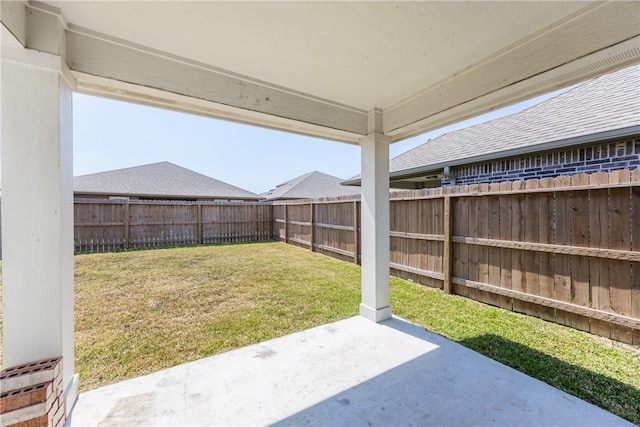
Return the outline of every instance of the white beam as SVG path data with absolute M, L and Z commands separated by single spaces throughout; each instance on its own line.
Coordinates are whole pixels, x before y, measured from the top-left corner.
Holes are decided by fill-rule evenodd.
M 26 1 L 19 0 L 15 1 L 11 0 L 5 0 L 0 3 L 0 16 L 2 21 L 2 25 L 14 36 L 22 46 L 26 46 L 27 34 L 27 5 Z
M 77 82 L 77 92 L 89 95 L 102 97 L 191 114 L 283 131 L 353 144 L 358 144 L 364 134 L 350 132 L 255 111 L 251 111 L 198 98 L 158 89 L 124 82 L 79 72 L 74 70 L 72 73 Z
M 165 92 L 208 102 L 212 106 L 209 110 L 212 114 L 217 110 L 233 112 L 237 121 L 253 123 L 258 114 L 264 118 L 271 117 L 267 127 L 296 132 L 305 124 L 309 126 L 304 133 L 313 135 L 318 128 L 335 130 L 337 136 L 355 134 L 358 138 L 344 140 L 353 143 L 366 134 L 367 116 L 365 111 L 236 74 L 231 72 L 186 59 L 94 33 L 88 30 L 70 26 L 66 35 L 67 61 L 73 71 L 106 79 L 130 84 L 130 88 L 136 86 L 158 89 Z M 138 92 L 131 100 L 138 98 L 146 104 L 155 100 Z M 291 122 L 298 122 L 297 127 L 290 127 Z M 178 109 L 180 105 L 173 105 L 173 109 Z M 118 95 L 114 89 L 112 95 Z
M 63 386 L 69 412 L 77 394 L 77 378 L 74 374 L 74 332 L 73 257 L 73 176 L 72 153 L 72 89 L 62 59 L 58 56 L 26 49 L 2 46 L 2 84 L 1 149 L 3 281 L 3 366 L 8 367 L 54 357 L 63 357 Z
M 389 139 L 381 133 L 382 125 L 382 111 L 376 110 L 369 113 L 368 130 L 369 134 L 361 140 L 362 200 L 361 208 L 362 270 L 362 301 L 360 307 L 360 314 L 367 319 L 378 322 L 391 318 L 389 278 Z

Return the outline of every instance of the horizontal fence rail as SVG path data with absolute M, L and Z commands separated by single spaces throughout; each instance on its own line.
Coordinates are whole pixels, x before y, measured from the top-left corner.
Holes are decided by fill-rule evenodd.
M 393 275 L 507 309 L 531 315 L 627 343 L 640 345 L 640 170 L 622 170 L 608 173 L 409 191 L 394 192 L 390 197 L 390 268 Z M 357 263 L 360 259 L 359 196 L 347 196 L 342 198 L 299 201 L 273 202 L 274 238 L 337 258 Z

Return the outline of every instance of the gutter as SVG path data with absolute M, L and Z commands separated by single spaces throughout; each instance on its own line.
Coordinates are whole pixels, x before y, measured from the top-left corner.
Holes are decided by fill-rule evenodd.
M 534 154 L 538 152 L 570 147 L 587 144 L 594 142 L 603 142 L 640 135 L 640 124 L 628 127 L 622 128 L 591 134 L 583 135 L 566 139 L 556 140 L 531 146 L 520 147 L 463 158 L 446 161 L 428 165 L 390 172 L 389 176 L 390 181 L 394 181 L 405 178 L 410 178 L 423 175 L 427 173 L 437 173 L 448 167 L 470 164 L 499 159 L 506 157 L 513 157 L 525 154 Z M 359 177 L 342 182 L 341 185 L 360 186 L 362 181 Z
M 452 185 L 456 185 L 456 179 L 455 175 L 451 172 L 451 167 L 448 165 L 444 167 L 443 172 L 444 176 L 448 178 L 450 181 Z

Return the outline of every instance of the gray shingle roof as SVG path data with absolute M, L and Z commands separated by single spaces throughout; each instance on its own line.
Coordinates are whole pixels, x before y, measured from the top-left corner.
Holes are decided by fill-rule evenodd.
M 314 171 L 300 176 L 279 185 L 274 189 L 262 194 L 267 200 L 290 199 L 315 199 L 325 197 L 334 197 L 346 195 L 360 194 L 360 188 L 346 187 L 340 184 L 343 180 L 337 177 L 320 172 Z
M 390 172 L 445 163 L 458 164 L 468 163 L 464 160 L 480 155 L 494 153 L 499 157 L 501 152 L 527 147 L 533 151 L 546 143 L 636 126 L 640 126 L 640 66 L 633 66 L 583 83 L 564 93 L 517 113 L 442 135 L 392 159 L 390 165 Z
M 253 193 L 240 188 L 176 165 L 169 162 L 162 162 L 152 164 L 74 177 L 74 192 L 118 196 L 169 197 L 179 199 L 184 198 L 257 200 L 262 198 Z

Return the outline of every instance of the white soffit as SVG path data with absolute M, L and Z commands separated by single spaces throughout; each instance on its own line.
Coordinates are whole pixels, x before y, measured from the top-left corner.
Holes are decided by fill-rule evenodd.
M 137 86 L 148 92 L 158 90 L 172 93 L 177 97 L 164 106 L 179 109 L 190 103 L 206 103 L 201 113 L 352 142 L 367 132 L 366 112 L 378 107 L 383 110 L 383 129 L 394 141 L 639 61 L 640 2 L 185 2 L 181 1 L 79 2 L 46 2 L 48 6 L 58 8 L 67 27 L 67 63 L 79 77 L 78 88 L 89 93 L 111 92 L 112 96 L 135 101 Z M 153 104 L 159 93 L 146 93 L 139 101 Z M 269 122 L 274 115 L 283 123 Z M 34 9 L 43 4 L 32 2 Z
M 155 2 L 56 2 L 67 22 L 124 40 L 322 98 L 368 111 L 376 107 L 385 108 L 416 93 L 416 88 L 425 88 L 533 33 L 586 6 L 586 2 L 546 3 L 497 2 L 493 3 L 475 2 L 319 2 Z

